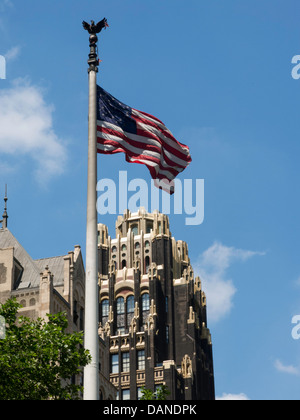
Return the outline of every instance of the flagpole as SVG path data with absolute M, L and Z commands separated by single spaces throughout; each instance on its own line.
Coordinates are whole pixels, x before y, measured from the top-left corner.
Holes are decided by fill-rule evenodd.
M 97 252 L 98 248 L 97 223 L 97 211 L 96 206 L 97 194 L 96 190 L 97 178 L 97 107 L 96 103 L 97 99 L 97 75 L 99 62 L 97 52 L 97 43 L 98 39 L 97 35 L 92 33 L 90 37 L 90 51 L 88 63 L 89 65 L 89 111 L 88 136 L 88 170 L 87 203 L 87 220 L 86 243 L 86 273 L 85 296 L 85 349 L 89 350 L 91 355 L 91 363 L 84 368 L 84 400 L 99 400 L 99 343 L 98 330 L 99 316 L 98 265 L 98 259 Z

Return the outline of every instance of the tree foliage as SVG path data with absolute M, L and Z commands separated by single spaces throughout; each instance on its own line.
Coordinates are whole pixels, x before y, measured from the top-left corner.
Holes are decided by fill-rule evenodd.
M 76 399 L 83 388 L 72 383 L 72 376 L 81 372 L 82 368 L 90 362 L 89 352 L 83 349 L 83 333 L 66 333 L 68 323 L 65 313 L 60 313 L 53 315 L 47 315 L 48 320 L 39 319 L 35 321 L 25 317 L 16 318 L 20 306 L 15 299 L 10 299 L 4 304 L 0 306 L 0 316 L 5 317 L 6 327 L 6 338 L 0 341 L 0 400 L 45 400 L 49 399 L 60 400 Z
M 170 393 L 166 385 L 161 385 L 157 390 L 156 392 L 152 392 L 150 389 L 146 389 L 144 386 L 142 389 L 142 396 L 141 400 L 160 400 L 165 401 Z

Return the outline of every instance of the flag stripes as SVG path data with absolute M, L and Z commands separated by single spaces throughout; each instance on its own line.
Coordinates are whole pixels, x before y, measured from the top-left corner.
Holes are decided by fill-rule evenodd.
M 154 183 L 164 190 L 171 194 L 174 192 L 174 178 L 187 167 L 191 161 L 189 148 L 183 144 L 179 143 L 168 129 L 161 121 L 149 114 L 136 110 L 125 105 L 98 86 L 98 106 L 97 129 L 98 153 L 105 154 L 125 153 L 126 160 L 131 163 L 136 163 L 143 164 L 147 166 L 153 179 L 163 181 Z

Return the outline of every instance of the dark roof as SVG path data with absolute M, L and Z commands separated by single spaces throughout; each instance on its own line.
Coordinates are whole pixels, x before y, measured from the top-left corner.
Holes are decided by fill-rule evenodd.
M 40 272 L 44 271 L 46 266 L 48 266 L 51 272 L 54 276 L 54 286 L 63 285 L 64 283 L 64 256 L 59 256 L 61 257 L 55 257 L 37 260 L 35 260 L 36 265 L 39 267 Z

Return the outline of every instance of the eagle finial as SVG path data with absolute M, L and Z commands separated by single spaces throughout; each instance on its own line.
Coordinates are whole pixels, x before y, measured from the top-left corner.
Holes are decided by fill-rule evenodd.
M 91 35 L 100 33 L 104 27 L 105 29 L 109 26 L 105 17 L 104 19 L 100 21 L 95 25 L 95 23 L 92 19 L 91 24 L 86 23 L 88 22 L 83 21 L 83 25 L 84 29 L 88 31 Z

